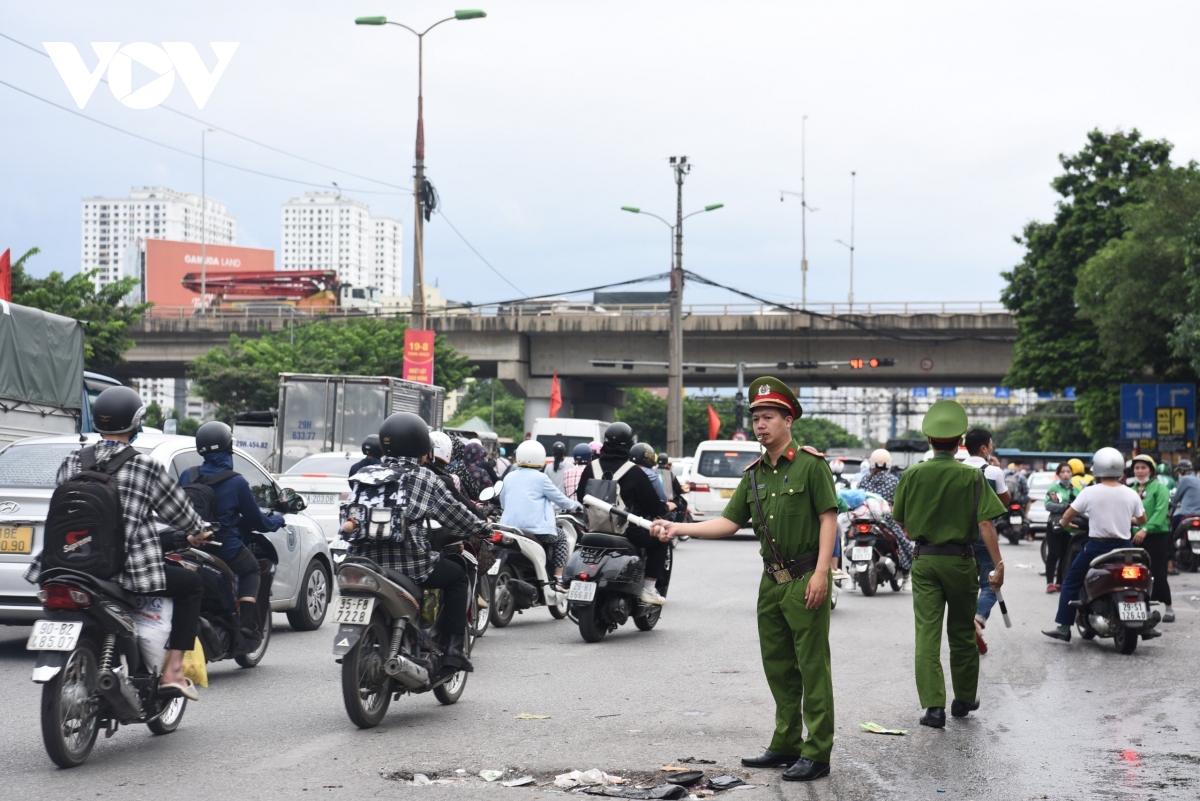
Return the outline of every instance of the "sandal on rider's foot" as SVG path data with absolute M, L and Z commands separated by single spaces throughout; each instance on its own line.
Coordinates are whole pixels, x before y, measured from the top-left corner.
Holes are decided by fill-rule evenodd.
M 161 682 L 159 686 L 160 691 L 164 691 L 170 694 L 177 693 L 188 700 L 199 701 L 199 695 L 192 680 L 185 677 L 184 684 Z

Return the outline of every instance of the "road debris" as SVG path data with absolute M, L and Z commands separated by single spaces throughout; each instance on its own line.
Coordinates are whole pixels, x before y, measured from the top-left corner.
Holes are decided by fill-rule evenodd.
M 675 773 L 667 777 L 666 781 L 671 784 L 683 786 L 690 786 L 698 782 L 704 778 L 704 771 L 692 770 Z
M 707 785 L 709 789 L 720 791 L 721 790 L 728 790 L 745 784 L 744 780 L 729 774 L 724 774 L 714 777 L 708 780 Z
M 519 787 L 537 783 L 533 776 L 526 775 L 512 780 L 501 782 L 502 786 L 509 787 Z
M 687 757 L 683 758 L 678 758 L 677 761 L 681 764 L 704 764 L 709 765 L 716 764 L 716 760 L 705 759 L 694 757 Z
M 867 722 L 859 724 L 862 729 L 872 733 L 888 735 L 897 735 L 901 736 L 906 735 L 907 730 L 885 728 L 874 722 Z
M 516 715 L 514 719 L 521 720 L 541 720 L 550 719 L 551 716 L 524 712 Z
M 478 775 L 486 781 L 489 782 L 493 782 L 500 778 L 504 775 L 504 771 L 498 770 L 481 770 Z
M 625 783 L 624 778 L 607 774 L 600 770 L 594 768 L 587 771 L 574 770 L 567 773 L 556 775 L 554 782 L 555 786 L 566 789 L 582 786 L 595 785 L 617 785 Z

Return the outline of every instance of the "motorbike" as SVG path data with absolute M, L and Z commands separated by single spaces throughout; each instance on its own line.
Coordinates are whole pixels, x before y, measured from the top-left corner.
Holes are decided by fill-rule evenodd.
M 1120 548 L 1101 555 L 1092 560 L 1078 599 L 1068 602 L 1077 609 L 1076 625 L 1081 637 L 1088 641 L 1098 636 L 1113 638 L 1118 652 L 1132 655 L 1140 638 L 1148 638 L 1160 619 L 1159 612 L 1150 610 L 1151 581 L 1148 552 L 1140 548 Z
M 259 558 L 261 581 L 256 601 L 257 621 L 262 638 L 256 643 L 246 643 L 241 632 L 239 604 L 236 600 L 236 576 L 222 559 L 203 550 L 191 549 L 180 554 L 166 556 L 199 573 L 204 588 L 198 636 L 208 663 L 232 658 L 242 668 L 252 668 L 258 665 L 265 655 L 271 638 L 270 594 L 276 565 L 278 560 L 273 547 L 265 537 L 259 537 L 249 546 Z
M 640 599 L 645 573 L 646 556 L 625 537 L 606 533 L 588 532 L 580 540 L 579 547 L 571 556 L 564 572 L 564 580 L 567 584 L 568 615 L 577 623 L 582 638 L 589 643 L 598 642 L 632 617 L 637 628 L 642 631 L 651 631 L 660 619 L 662 606 L 643 603 Z M 584 503 L 627 520 L 629 524 L 651 529 L 651 521 L 618 509 L 592 496 L 584 496 Z M 673 549 L 667 548 L 665 567 L 655 586 L 658 592 L 665 597 L 669 586 L 673 562 Z
M 160 691 L 160 668 L 147 663 L 141 654 L 133 613 L 138 601 L 119 584 L 61 567 L 41 573 L 39 597 L 47 616 L 35 622 L 26 649 L 38 652 L 32 680 L 42 685 L 41 728 L 44 745 L 51 760 L 61 768 L 77 767 L 87 761 L 101 728 L 109 738 L 123 725 L 144 724 L 156 735 L 170 734 L 179 727 L 188 701 L 176 692 Z
M 1021 503 L 1010 503 L 1006 514 L 996 519 L 995 524 L 998 536 L 1006 537 L 1011 544 L 1015 545 L 1028 537 L 1030 531 L 1029 524 L 1025 517 Z
M 893 534 L 877 520 L 869 518 L 856 518 L 851 520 L 847 552 L 851 575 L 858 584 L 864 596 L 873 596 L 882 581 L 888 581 L 893 591 L 901 591 L 901 578 L 899 566 L 899 556 Z
M 556 592 L 551 587 L 554 575 L 552 566 L 553 548 L 520 529 L 493 523 L 494 533 L 490 539 L 496 559 L 489 571 L 489 580 L 492 584 L 491 624 L 500 629 L 509 625 L 516 614 L 522 613 L 527 609 L 545 606 L 555 620 L 567 617 L 567 599 L 565 594 Z M 575 551 L 578 534 L 574 519 L 561 514 L 557 519 L 560 527 L 566 532 L 568 553 Z
M 1183 518 L 1176 527 L 1174 532 L 1175 562 L 1179 569 L 1195 572 L 1200 568 L 1200 516 L 1189 516 Z
M 464 691 L 468 673 L 444 662 L 446 650 L 440 642 L 453 633 L 443 630 L 441 590 L 425 590 L 411 578 L 364 557 L 348 554 L 336 570 L 340 598 L 334 609 L 334 621 L 338 626 L 332 651 L 341 665 L 341 685 L 344 705 L 351 721 L 360 728 L 372 728 L 381 722 L 392 700 L 397 700 L 406 693 L 419 694 L 430 691 L 444 706 L 456 703 Z M 466 571 L 469 585 L 465 653 L 470 657 L 481 617 L 488 611 L 479 604 L 476 547 L 471 540 L 439 544 L 436 532 L 430 539 L 443 558 L 455 561 Z M 390 526 L 392 508 L 350 510 L 349 515 L 356 519 L 370 517 L 370 527 Z

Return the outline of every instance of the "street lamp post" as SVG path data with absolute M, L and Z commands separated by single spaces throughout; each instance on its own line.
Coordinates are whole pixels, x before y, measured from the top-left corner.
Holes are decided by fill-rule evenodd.
M 215 132 L 215 128 L 204 128 L 202 132 L 202 213 L 201 234 L 202 243 L 201 258 L 201 313 L 207 317 L 206 269 L 207 265 L 206 256 L 207 223 L 206 218 L 207 209 L 206 192 L 206 133 Z
M 802 279 L 802 309 L 807 309 L 807 283 L 808 263 L 806 253 L 806 221 L 807 213 L 820 210 L 807 205 L 806 198 L 806 122 L 807 118 L 805 114 L 802 118 L 802 160 L 801 189 L 799 193 L 785 190 L 781 190 L 781 202 L 785 201 L 785 196 L 789 195 L 800 198 L 802 210 L 802 259 L 801 263 Z
M 836 239 L 835 242 L 849 249 L 849 284 L 848 305 L 851 312 L 853 311 L 854 295 L 854 264 L 855 240 L 854 236 L 855 222 L 855 181 L 856 171 L 851 171 L 851 213 L 850 242 L 847 243 L 840 239 Z
M 696 214 L 712 211 L 724 207 L 722 203 L 711 204 L 686 215 L 682 214 L 682 187 L 684 179 L 691 170 L 686 157 L 670 157 L 670 164 L 674 172 L 677 186 L 677 207 L 676 224 L 672 224 L 660 216 L 632 206 L 621 206 L 622 210 L 655 218 L 664 223 L 672 233 L 672 258 L 669 308 L 668 375 L 667 439 L 666 448 L 668 454 L 675 458 L 683 456 L 683 361 L 682 304 L 684 281 L 682 262 L 682 225 L 684 220 Z
M 418 331 L 426 328 L 426 315 L 423 281 L 423 236 L 425 180 L 424 171 L 423 94 L 423 36 L 442 23 L 453 20 L 466 20 L 487 17 L 484 11 L 475 9 L 455 10 L 454 15 L 436 22 L 420 32 L 402 23 L 387 20 L 384 16 L 357 17 L 354 24 L 380 26 L 389 24 L 403 28 L 418 37 L 418 107 L 415 150 L 414 197 L 414 220 L 413 231 L 414 253 L 411 323 Z

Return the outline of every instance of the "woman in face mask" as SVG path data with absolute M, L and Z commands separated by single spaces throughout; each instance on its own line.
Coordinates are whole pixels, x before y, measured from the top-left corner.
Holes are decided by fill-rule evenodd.
M 1150 455 L 1141 454 L 1133 458 L 1134 489 L 1142 499 L 1146 515 L 1146 523 L 1133 532 L 1132 544 L 1142 547 L 1149 553 L 1151 560 L 1151 573 L 1153 585 L 1151 600 L 1160 602 L 1165 606 L 1161 621 L 1165 623 L 1175 621 L 1168 581 L 1168 562 L 1171 544 L 1168 513 L 1169 492 L 1165 485 L 1155 480 L 1155 461 Z

